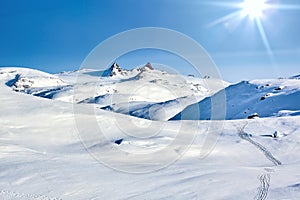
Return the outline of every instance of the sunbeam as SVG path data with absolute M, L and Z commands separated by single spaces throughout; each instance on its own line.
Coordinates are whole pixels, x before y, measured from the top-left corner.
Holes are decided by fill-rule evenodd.
M 273 58 L 273 54 L 268 40 L 264 29 L 261 21 L 259 18 L 256 18 L 255 21 L 259 31 L 261 37 L 264 45 L 265 46 L 268 53 L 271 58 Z
M 269 20 L 270 14 L 269 10 L 275 11 L 278 10 L 300 10 L 300 6 L 299 5 L 271 3 L 266 0 L 243 0 L 239 3 L 235 2 L 219 2 L 211 3 L 211 5 L 216 6 L 227 8 L 238 9 L 238 10 L 220 18 L 219 18 L 208 24 L 209 27 L 215 26 L 221 24 L 227 24 L 233 23 L 237 24 L 242 23 L 243 19 L 247 18 L 251 21 L 255 22 L 255 25 L 259 33 L 264 46 L 270 58 L 272 63 L 274 63 L 274 58 L 271 46 L 267 36 L 266 31 L 263 25 L 263 21 Z
M 242 11 L 239 10 L 239 11 L 234 12 L 229 14 L 214 21 L 207 25 L 209 26 L 209 27 L 217 25 L 224 22 L 228 22 L 227 21 L 235 19 L 241 16 L 242 12 Z

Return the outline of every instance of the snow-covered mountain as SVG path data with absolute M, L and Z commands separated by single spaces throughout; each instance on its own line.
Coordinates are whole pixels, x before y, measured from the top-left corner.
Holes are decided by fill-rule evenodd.
M 45 73 L 37 73 L 28 69 L 9 69 L 15 71 L 10 75 L 15 77 L 6 84 L 14 89 L 14 90 L 41 97 L 68 102 L 95 104 L 95 108 L 110 110 L 116 112 L 153 120 L 167 120 L 183 109 L 187 106 L 213 94 L 229 84 L 223 81 L 223 85 L 214 84 L 214 81 L 209 79 L 199 79 L 175 74 L 171 74 L 164 71 L 157 70 L 149 63 L 142 67 L 131 70 L 125 70 L 118 66 L 115 62 L 111 67 L 104 71 L 92 69 L 82 69 L 77 71 L 60 73 L 56 75 L 52 75 Z M 209 82 L 210 88 L 206 87 Z M 162 108 L 168 107 L 167 110 Z
M 95 97 L 88 97 L 78 103 L 90 103 L 97 104 L 97 107 L 109 110 L 116 112 L 153 120 L 167 120 L 172 116 L 187 106 L 204 98 L 213 94 L 229 83 L 223 82 L 224 85 L 220 86 L 217 84 L 214 85 L 213 80 L 199 79 L 172 74 L 163 71 L 155 70 L 149 63 L 142 68 L 139 68 L 130 72 L 137 75 L 132 76 L 132 73 L 128 79 L 125 75 L 120 79 L 113 79 L 114 81 L 99 85 L 96 86 L 96 93 Z M 214 86 L 208 89 L 207 82 Z M 136 74 L 135 71 L 140 72 Z
M 300 80 L 294 77 L 295 78 L 283 79 L 263 80 L 243 81 L 235 85 L 231 85 L 225 89 L 226 95 L 226 119 L 243 119 L 257 117 L 270 117 L 294 115 L 300 115 L 300 106 L 299 102 L 300 98 Z M 211 98 L 207 96 L 207 98 L 195 104 L 189 106 L 175 116 L 170 120 L 179 120 L 184 113 L 185 119 L 192 120 L 209 120 L 211 116 Z M 194 106 L 198 107 L 200 111 L 200 116 L 189 115 L 190 112 L 193 112 Z
M 23 68 L 6 68 L 0 71 L 0 73 L 9 77 L 13 77 L 11 80 L 7 81 L 6 85 L 13 88 L 13 90 L 18 91 L 24 91 L 22 92 L 35 88 L 45 88 L 58 87 L 66 85 L 66 84 L 63 80 L 56 76 L 36 70 L 31 70 Z
M 35 70 L 20 68 L 5 68 L 1 70 L 2 74 L 8 76 L 10 80 L 5 83 L 15 91 L 22 92 L 36 96 L 68 102 L 73 102 L 81 104 L 94 104 L 96 109 L 102 109 L 147 119 L 163 121 L 170 120 L 181 120 L 184 113 L 184 119 L 189 120 L 209 120 L 211 117 L 211 97 L 216 98 L 218 91 L 226 87 L 225 91 L 226 95 L 226 119 L 238 119 L 279 116 L 296 115 L 300 115 L 300 105 L 298 101 L 300 98 L 300 83 L 299 76 L 269 80 L 263 80 L 243 81 L 233 85 L 223 82 L 223 86 L 218 85 L 211 87 L 214 83 L 214 79 L 200 79 L 192 77 L 187 77 L 176 74 L 170 74 L 164 71 L 156 70 L 149 62 L 143 67 L 130 70 L 124 70 L 115 62 L 111 67 L 104 71 L 92 69 L 83 69 L 72 72 L 65 72 L 54 75 L 49 74 Z M 195 116 L 195 106 L 199 108 L 200 116 Z

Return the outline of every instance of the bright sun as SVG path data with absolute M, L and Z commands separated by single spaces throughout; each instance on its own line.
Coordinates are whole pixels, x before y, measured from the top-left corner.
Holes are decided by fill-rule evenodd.
M 247 15 L 252 19 L 260 18 L 262 16 L 263 12 L 266 8 L 266 0 L 244 0 L 243 5 L 242 3 L 243 14 Z

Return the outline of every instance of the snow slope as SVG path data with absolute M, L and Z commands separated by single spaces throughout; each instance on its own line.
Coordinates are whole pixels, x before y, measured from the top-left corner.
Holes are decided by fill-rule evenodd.
M 231 85 L 225 89 L 226 95 L 226 107 L 227 111 L 226 115 L 226 119 L 243 119 L 257 115 L 260 117 L 272 117 L 277 116 L 300 115 L 300 106 L 299 102 L 300 96 L 300 79 L 285 79 L 263 80 L 244 81 L 234 85 Z M 190 119 L 200 119 L 205 120 L 210 119 L 211 113 L 211 99 L 208 97 L 198 103 L 191 105 L 184 110 L 173 117 L 172 120 L 176 120 L 180 119 L 183 112 L 185 116 L 194 116 L 187 113 L 193 112 L 193 106 L 199 107 L 201 115 Z M 188 117 L 184 119 L 189 119 Z

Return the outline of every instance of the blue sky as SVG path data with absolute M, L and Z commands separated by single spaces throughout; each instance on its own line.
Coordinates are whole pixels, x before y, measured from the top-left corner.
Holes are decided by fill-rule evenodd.
M 91 50 L 102 41 L 115 34 L 130 29 L 142 27 L 162 27 L 172 29 L 183 33 L 194 39 L 206 49 L 217 65 L 223 78 L 229 81 L 236 81 L 244 79 L 283 77 L 300 73 L 300 28 L 299 24 L 300 14 L 300 2 L 296 0 L 276 0 L 268 2 L 281 6 L 270 10 L 261 21 L 273 56 L 271 57 L 264 43 L 258 28 L 254 22 L 248 17 L 242 18 L 238 16 L 215 25 L 211 25 L 216 20 L 241 9 L 222 4 L 231 2 L 238 4 L 242 2 L 237 0 L 229 1 L 221 0 L 217 1 L 211 0 L 189 0 L 185 1 L 179 0 L 102 0 L 98 1 L 94 0 L 0 0 L 0 66 L 23 66 L 34 68 L 53 73 L 63 71 L 78 69 L 81 63 Z M 190 73 L 190 69 L 184 62 L 177 59 L 172 59 L 163 53 L 145 51 L 144 53 L 132 53 L 126 59 L 122 58 L 118 60 L 120 65 L 129 68 L 149 61 L 169 65 L 184 73 Z

